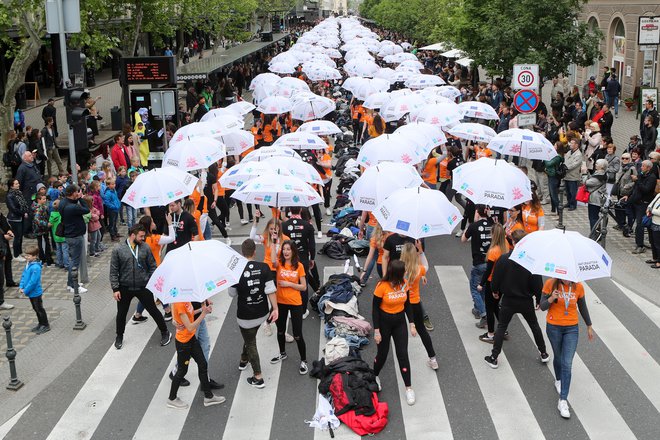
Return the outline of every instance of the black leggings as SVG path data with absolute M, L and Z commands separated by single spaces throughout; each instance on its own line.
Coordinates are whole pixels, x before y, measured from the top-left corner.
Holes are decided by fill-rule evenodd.
M 361 124 L 359 120 L 357 119 L 353 119 L 352 122 L 354 137 L 354 141 L 359 144 L 361 139 Z
M 44 233 L 46 234 L 41 234 L 37 235 L 37 241 L 39 252 L 39 259 L 44 263 L 49 264 L 53 264 L 50 239 L 48 233 Z
M 216 207 L 220 212 L 220 219 L 222 219 L 225 225 L 229 220 L 229 210 L 230 212 L 229 206 L 225 197 L 221 196 L 219 196 L 216 200 Z
M 323 185 L 322 190 L 323 195 L 324 199 L 324 207 L 329 209 L 331 200 L 332 195 L 331 192 L 332 184 L 332 180 L 329 181 Z
M 320 204 L 314 204 L 316 205 L 312 205 L 312 209 L 317 231 L 321 231 L 322 229 L 322 216 L 320 208 Z
M 38 322 L 40 326 L 49 326 L 47 314 L 43 306 L 42 296 L 41 295 L 37 297 L 33 297 L 29 298 L 31 305 L 37 316 Z
M 503 303 L 500 312 L 500 318 L 497 329 L 495 334 L 494 343 L 491 356 L 496 359 L 499 355 L 501 351 L 505 333 L 514 314 L 520 313 L 526 321 L 532 332 L 535 342 L 540 353 L 546 353 L 546 347 L 542 332 L 539 326 L 532 299 L 530 297 L 529 300 L 517 301 L 513 301 L 509 304 Z
M 386 313 L 380 310 L 380 327 L 379 329 L 382 339 L 380 343 L 377 347 L 377 353 L 374 362 L 374 372 L 377 377 L 384 366 L 388 356 L 390 345 L 390 338 L 394 339 L 395 350 L 403 380 L 406 387 L 411 387 L 411 381 L 410 365 L 408 353 L 408 334 L 407 323 L 404 312 L 393 314 Z
M 490 287 L 491 283 L 487 280 L 483 288 L 485 302 L 487 325 L 488 332 L 491 334 L 495 332 L 495 318 L 499 319 L 499 306 L 500 298 L 494 298 Z
M 204 393 L 205 397 L 209 398 L 213 397 L 210 387 L 208 375 L 208 365 L 201 346 L 195 335 L 186 343 L 175 340 L 175 344 L 177 353 L 177 371 L 173 378 L 170 389 L 169 400 L 174 400 L 177 396 L 178 389 L 188 370 L 189 363 L 191 356 L 197 364 L 198 368 L 198 375 L 200 382 L 200 388 Z
M 302 332 L 302 316 L 304 313 L 303 305 L 290 305 L 278 303 L 278 308 L 279 314 L 276 322 L 277 332 L 277 337 L 280 353 L 285 353 L 285 335 L 287 319 L 290 311 L 291 316 L 292 328 L 294 338 L 297 344 L 299 353 L 302 361 L 306 361 L 306 347 Z
M 413 312 L 415 328 L 427 352 L 428 357 L 431 358 L 435 357 L 435 353 L 432 341 L 430 336 L 424 324 L 424 312 L 421 303 L 411 304 Z
M 161 332 L 164 333 L 168 331 L 167 326 L 162 315 L 155 304 L 152 293 L 145 288 L 143 288 L 136 290 L 131 290 L 120 287 L 119 291 L 121 295 L 120 301 L 117 302 L 116 333 L 119 336 L 123 336 L 126 323 L 126 318 L 130 307 L 131 301 L 135 296 L 153 318 Z

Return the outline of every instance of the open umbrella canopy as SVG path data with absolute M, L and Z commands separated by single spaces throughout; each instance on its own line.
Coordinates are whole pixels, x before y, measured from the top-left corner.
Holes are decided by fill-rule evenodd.
M 461 139 L 478 142 L 488 142 L 498 134 L 491 128 L 483 124 L 471 123 L 460 123 L 448 129 L 448 133 Z
M 294 102 L 291 111 L 292 118 L 297 120 L 306 121 L 322 118 L 336 109 L 335 102 L 328 98 L 314 95 Z
M 286 77 L 280 79 L 275 86 L 275 94 L 282 97 L 289 98 L 300 92 L 310 92 L 310 89 L 306 82 L 297 78 L 291 77 Z
M 469 117 L 479 119 L 498 120 L 499 118 L 497 113 L 489 104 L 476 101 L 471 101 L 467 102 L 463 102 L 458 105 L 461 111 L 465 117 Z
M 212 121 L 217 118 L 224 118 L 231 119 L 229 118 L 237 119 L 243 116 L 237 113 L 237 112 L 232 110 L 228 107 L 224 108 L 219 108 L 213 109 L 204 114 L 200 120 L 202 122 Z
M 257 204 L 261 204 L 273 207 L 310 206 L 323 202 L 323 200 L 315 190 L 307 183 L 296 177 L 281 175 L 274 175 L 266 174 L 249 181 L 231 195 L 231 197 L 246 203 Z
M 394 132 L 394 134 L 400 134 L 417 145 L 417 154 L 425 158 L 432 149 L 447 142 L 446 136 L 439 126 L 420 122 L 412 122 L 397 128 Z
M 527 235 L 517 244 L 511 254 L 510 259 L 524 267 L 531 273 L 576 282 L 611 276 L 612 264 L 612 259 L 598 243 L 574 231 L 565 231 L 557 229 L 537 231 Z
M 377 78 L 372 79 L 368 79 L 368 81 L 360 83 L 354 87 L 352 91 L 355 98 L 364 101 L 370 96 L 376 93 L 385 92 L 389 89 L 390 85 L 388 80 Z
M 378 92 L 373 94 L 372 94 L 365 99 L 363 103 L 363 107 L 371 109 L 379 109 L 386 105 L 391 99 L 391 96 L 389 92 Z
M 235 251 L 229 246 L 216 240 L 193 241 L 168 253 L 149 280 L 147 287 L 164 305 L 179 302 L 202 302 L 238 282 L 247 264 L 248 260 Z
M 223 187 L 233 189 L 239 188 L 249 181 L 263 175 L 282 175 L 298 177 L 305 182 L 313 184 L 323 185 L 323 180 L 316 169 L 309 164 L 299 159 L 286 157 L 275 157 L 267 160 L 242 162 L 232 167 L 221 176 L 220 182 Z
M 228 155 L 239 155 L 254 146 L 254 137 L 253 133 L 245 130 L 240 130 L 235 132 L 229 133 L 218 138 L 225 146 Z
M 296 150 L 321 150 L 327 148 L 325 141 L 315 134 L 306 132 L 300 133 L 296 132 L 284 134 L 273 143 L 272 147 L 287 147 Z
M 396 97 L 392 96 L 392 99 L 388 102 L 386 106 L 381 108 L 381 115 L 386 122 L 392 122 L 400 119 L 407 114 L 418 111 L 428 104 L 419 96 L 413 94 Z
M 459 193 L 464 195 L 476 204 L 481 204 L 509 209 L 531 199 L 531 184 L 528 176 L 516 166 L 505 161 L 484 157 L 477 160 L 463 164 L 453 170 L 452 179 L 452 188 Z
M 504 155 L 510 155 L 524 157 L 533 160 L 549 160 L 557 155 L 555 148 L 543 135 L 527 129 L 514 128 L 503 131 L 495 136 L 489 143 L 488 146 L 492 151 Z
M 445 84 L 444 80 L 437 75 L 423 74 L 419 74 L 409 78 L 405 83 L 406 87 L 413 89 L 423 89 L 423 88 Z
M 411 53 L 403 52 L 405 53 L 399 53 L 385 56 L 383 60 L 387 63 L 392 64 L 400 63 L 406 60 L 417 60 L 417 56 Z
M 441 191 L 420 187 L 414 187 L 398 190 L 393 193 L 377 206 L 373 213 L 383 230 L 404 235 L 416 239 L 432 236 L 450 234 L 456 226 L 462 220 L 462 216 L 458 210 Z
M 373 77 L 374 74 L 377 73 L 380 68 L 375 62 L 359 58 L 355 58 L 348 62 L 344 65 L 344 69 L 350 76 L 367 77 Z
M 413 166 L 407 164 L 390 162 L 382 162 L 372 167 L 367 168 L 363 174 L 355 181 L 349 193 L 349 197 L 355 210 L 361 210 L 372 211 L 391 194 L 399 189 L 420 186 L 423 181 L 419 174 Z
M 165 167 L 150 170 L 146 172 L 139 174 L 131 186 L 127 190 L 122 198 L 122 202 L 127 204 L 136 209 L 155 206 L 164 206 L 175 200 L 188 196 L 192 193 L 199 179 L 192 175 L 176 167 Z
M 257 107 L 249 102 L 242 100 L 231 104 L 226 108 L 236 113 L 241 116 L 243 116 L 249 113 Z
M 291 63 L 282 61 L 271 64 L 268 68 L 269 71 L 280 74 L 290 74 L 294 72 L 296 64 Z
M 358 156 L 356 160 L 360 166 L 369 167 L 374 166 L 384 161 L 395 162 L 414 165 L 426 159 L 426 154 L 423 154 L 417 143 L 401 134 L 383 134 L 364 143 L 361 148 Z
M 342 132 L 340 128 L 333 122 L 324 120 L 316 120 L 303 123 L 298 129 L 297 132 L 306 133 L 312 133 L 318 136 L 341 134 Z
M 290 99 L 280 96 L 270 96 L 261 101 L 257 109 L 259 111 L 265 114 L 281 114 L 290 112 L 292 108 L 292 103 Z
M 241 119 L 240 123 L 235 120 L 223 123 L 219 121 L 213 121 L 199 122 L 186 125 L 178 129 L 174 134 L 170 142 L 170 147 L 179 142 L 186 140 L 192 140 L 196 138 L 213 138 L 218 139 L 220 136 L 240 130 L 244 127 Z
M 424 122 L 445 127 L 458 123 L 462 119 L 462 115 L 457 104 L 453 103 L 439 103 L 437 104 L 430 104 L 425 106 L 411 114 L 413 120 L 420 122 Z
M 249 85 L 249 90 L 255 90 L 258 85 L 266 83 L 275 83 L 281 79 L 278 75 L 270 72 L 267 72 L 256 75 Z
M 190 171 L 203 169 L 218 161 L 226 156 L 225 146 L 218 140 L 211 138 L 194 138 L 194 140 L 184 141 L 178 142 L 168 149 L 163 158 L 163 167 L 176 167 L 185 171 Z
M 460 90 L 453 86 L 447 85 L 436 87 L 428 87 L 422 90 L 422 94 L 430 94 L 442 96 L 452 100 L 452 101 L 461 96 Z
M 297 152 L 290 148 L 281 146 L 277 147 L 269 146 L 271 147 L 263 147 L 253 151 L 247 154 L 241 161 L 241 163 L 253 161 L 259 161 L 266 160 L 272 157 L 289 157 L 294 158 L 298 160 L 302 160 L 301 156 Z

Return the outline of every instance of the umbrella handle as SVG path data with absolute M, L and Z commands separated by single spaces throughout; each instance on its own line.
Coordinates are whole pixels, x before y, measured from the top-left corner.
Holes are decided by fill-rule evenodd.
M 331 438 L 334 438 L 334 432 L 332 428 L 331 423 L 329 420 L 328 422 L 327 422 L 330 435 Z

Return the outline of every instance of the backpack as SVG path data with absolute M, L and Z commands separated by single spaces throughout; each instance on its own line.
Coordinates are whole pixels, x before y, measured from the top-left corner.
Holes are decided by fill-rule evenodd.
M 18 141 L 14 141 L 8 145 L 8 149 L 3 155 L 3 163 L 5 167 L 18 167 L 22 163 L 22 159 L 19 155 L 17 149 Z
M 562 162 L 556 169 L 556 177 L 561 180 L 565 178 L 567 174 L 568 170 L 567 166 Z

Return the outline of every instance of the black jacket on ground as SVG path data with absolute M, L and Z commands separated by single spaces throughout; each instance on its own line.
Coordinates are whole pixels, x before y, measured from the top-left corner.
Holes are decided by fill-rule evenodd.
M 522 266 L 515 262 L 510 260 L 511 251 L 501 256 L 495 264 L 491 284 L 491 291 L 502 295 L 502 302 L 519 301 L 531 300 L 532 296 L 536 298 L 536 303 L 540 305 L 540 301 L 543 284 L 541 275 L 534 275 Z

